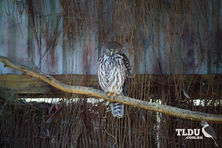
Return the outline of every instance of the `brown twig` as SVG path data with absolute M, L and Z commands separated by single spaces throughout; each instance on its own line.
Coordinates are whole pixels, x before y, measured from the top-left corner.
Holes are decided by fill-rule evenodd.
M 174 116 L 181 118 L 190 119 L 199 121 L 204 120 L 211 122 L 222 123 L 222 117 L 221 115 L 211 114 L 193 111 L 178 108 L 166 105 L 158 104 L 132 98 L 123 96 L 118 96 L 114 98 L 110 97 L 109 97 L 103 92 L 97 89 L 91 88 L 92 87 L 74 86 L 68 85 L 61 82 L 50 76 L 45 74 L 41 74 L 28 69 L 21 65 L 11 62 L 8 58 L 0 56 L 0 62 L 4 63 L 6 67 L 7 66 L 17 70 L 23 72 L 28 75 L 42 80 L 46 82 L 52 86 L 63 91 L 71 93 L 86 95 L 92 96 L 96 98 L 101 98 L 111 102 L 116 102 L 129 105 L 140 108 L 152 111 L 159 112 L 169 115 Z

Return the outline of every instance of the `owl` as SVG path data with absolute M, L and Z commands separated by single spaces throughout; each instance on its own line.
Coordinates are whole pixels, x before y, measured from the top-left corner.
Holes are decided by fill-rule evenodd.
M 126 92 L 127 82 L 130 71 L 130 66 L 129 61 L 126 55 L 122 53 L 123 47 L 117 42 L 111 41 L 113 42 L 103 42 L 101 45 L 102 56 L 99 58 L 98 71 L 98 75 L 99 83 L 102 89 L 108 96 L 125 95 L 127 94 L 123 92 Z M 110 105 L 112 112 L 112 116 L 122 118 L 124 115 L 124 106 L 125 105 L 114 102 L 115 103 L 111 102 Z

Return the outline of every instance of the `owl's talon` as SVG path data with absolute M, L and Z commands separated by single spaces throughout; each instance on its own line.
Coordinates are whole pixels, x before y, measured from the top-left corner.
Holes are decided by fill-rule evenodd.
M 110 97 L 112 94 L 112 92 L 110 92 L 106 95 Z
M 117 95 L 117 94 L 113 92 L 109 92 L 108 94 L 107 92 L 107 96 L 112 97 L 116 97 Z

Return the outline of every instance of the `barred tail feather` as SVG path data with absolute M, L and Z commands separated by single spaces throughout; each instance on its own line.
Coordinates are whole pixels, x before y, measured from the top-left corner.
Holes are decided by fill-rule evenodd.
M 124 105 L 123 104 L 115 103 L 110 103 L 110 105 L 113 117 L 115 117 L 122 118 L 124 115 Z

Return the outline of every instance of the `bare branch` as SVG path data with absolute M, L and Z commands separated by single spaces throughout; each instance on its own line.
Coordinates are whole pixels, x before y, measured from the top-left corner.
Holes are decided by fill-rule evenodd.
M 152 111 L 159 112 L 169 115 L 181 118 L 190 119 L 199 121 L 204 120 L 211 122 L 213 122 L 222 123 L 222 117 L 221 115 L 211 114 L 193 111 L 178 108 L 166 105 L 158 104 L 132 98 L 123 96 L 118 96 L 114 98 L 110 97 L 109 97 L 103 92 L 97 89 L 91 88 L 92 87 L 74 86 L 68 85 L 63 83 L 48 75 L 35 72 L 32 71 L 21 65 L 11 62 L 8 58 L 0 56 L 0 62 L 4 63 L 6 67 L 7 66 L 17 70 L 23 72 L 28 75 L 42 80 L 46 82 L 52 86 L 56 88 L 66 92 L 78 94 L 87 95 L 97 98 L 101 98 L 111 102 L 115 101 L 116 102 L 129 105 L 140 108 Z

